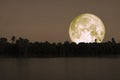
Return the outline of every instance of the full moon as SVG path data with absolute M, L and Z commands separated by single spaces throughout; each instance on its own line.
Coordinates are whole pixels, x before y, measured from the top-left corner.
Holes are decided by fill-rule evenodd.
M 69 28 L 69 32 L 70 38 L 72 41 L 73 42 L 77 43 L 77 44 L 82 42 L 85 43 L 95 43 L 93 42 L 101 43 L 103 41 L 105 33 L 105 28 L 103 23 L 101 19 L 98 17 L 92 14 L 88 14 L 89 13 L 85 14 L 82 14 L 74 18 L 71 23 Z

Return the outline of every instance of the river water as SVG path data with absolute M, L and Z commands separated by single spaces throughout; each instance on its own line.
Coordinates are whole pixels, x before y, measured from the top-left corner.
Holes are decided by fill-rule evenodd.
M 0 80 L 120 80 L 120 59 L 118 58 L 114 59 L 116 58 L 1 58 L 0 61 Z

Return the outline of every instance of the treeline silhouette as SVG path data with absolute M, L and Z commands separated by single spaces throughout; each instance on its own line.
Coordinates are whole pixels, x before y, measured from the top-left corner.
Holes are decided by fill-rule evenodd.
M 16 38 L 14 35 L 11 39 L 11 42 L 8 42 L 7 38 L 1 37 L 0 40 L 0 57 L 119 57 L 120 53 L 120 43 L 116 43 L 116 42 L 113 37 L 112 40 L 113 41 L 109 41 L 104 43 L 82 43 L 76 44 L 72 42 L 73 43 L 68 43 L 70 42 L 66 41 L 63 43 L 49 43 L 48 41 L 44 42 L 31 42 L 27 39 L 23 38 L 16 39 Z

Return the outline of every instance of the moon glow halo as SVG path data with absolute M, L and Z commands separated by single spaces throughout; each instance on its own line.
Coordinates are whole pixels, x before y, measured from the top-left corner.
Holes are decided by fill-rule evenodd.
M 105 28 L 103 23 L 101 19 L 98 17 L 92 14 L 90 14 L 86 13 L 88 14 L 83 14 L 78 16 L 73 19 L 71 23 L 69 28 L 69 32 L 70 38 L 72 41 L 73 42 L 77 43 L 77 44 L 82 42 L 87 43 L 95 43 L 93 42 L 101 43 L 103 41 L 105 34 Z

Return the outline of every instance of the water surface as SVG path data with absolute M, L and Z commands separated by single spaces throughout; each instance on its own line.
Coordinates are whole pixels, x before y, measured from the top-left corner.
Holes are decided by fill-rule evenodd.
M 0 61 L 0 80 L 120 80 L 120 60 L 118 57 L 117 59 L 111 58 L 17 58 L 1 58 Z

